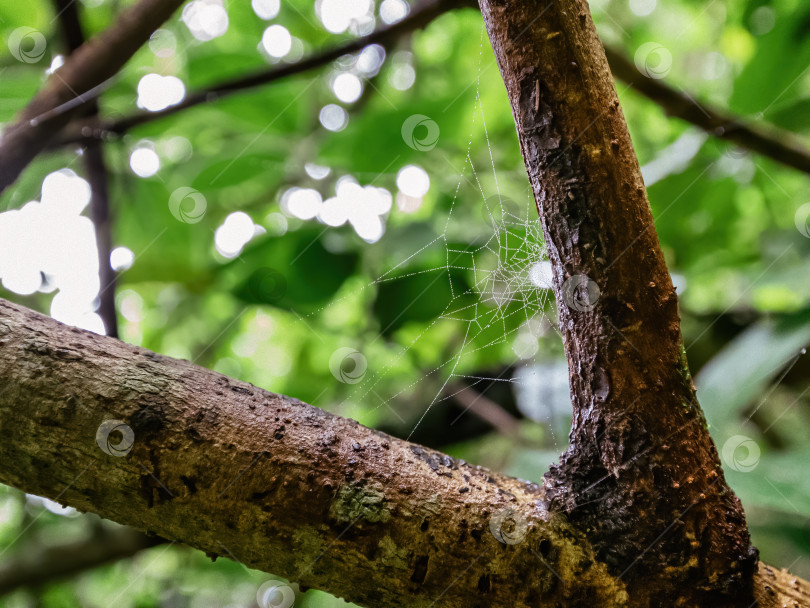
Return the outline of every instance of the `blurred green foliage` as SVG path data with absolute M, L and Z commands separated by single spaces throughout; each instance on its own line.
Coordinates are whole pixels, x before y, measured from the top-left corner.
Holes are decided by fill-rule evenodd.
M 114 244 L 134 251 L 135 265 L 120 275 L 117 297 L 123 340 L 217 370 L 404 436 L 417 432 L 425 410 L 446 412 L 448 421 L 462 413 L 444 387 L 449 378 L 475 385 L 484 377 L 510 382 L 513 366 L 560 359 L 563 351 L 554 324 L 553 296 L 528 278 L 543 256 L 542 243 L 506 94 L 477 11 L 466 9 L 451 12 L 390 50 L 379 75 L 369 81 L 344 130 L 330 133 L 318 124 L 319 109 L 335 101 L 326 68 L 198 107 L 141 127 L 105 147 L 113 186 Z M 810 240 L 795 228 L 795 213 L 808 199 L 808 176 L 706 137 L 688 154 L 671 145 L 695 133 L 690 125 L 670 117 L 622 83 L 616 84 L 642 167 L 656 160 L 666 169 L 647 185 L 659 235 L 680 294 L 686 346 L 698 383 L 706 412 L 731 482 L 747 507 L 755 542 L 768 562 L 810 577 L 810 483 L 806 474 L 810 359 L 799 354 L 810 339 Z M 799 0 L 719 1 L 594 0 L 590 5 L 602 39 L 631 55 L 645 42 L 658 41 L 673 58 L 666 81 L 700 100 L 788 129 L 807 140 L 810 133 L 810 5 Z M 0 598 L 9 606 L 250 606 L 263 576 L 224 558 L 214 563 L 187 548 L 157 546 L 132 559 L 87 572 L 73 580 Z M 190 91 L 268 64 L 257 48 L 265 26 L 246 2 L 228 4 L 228 33 L 208 42 L 197 41 L 177 18 L 165 26 L 177 39 L 177 52 L 166 58 L 142 48 L 101 98 L 102 116 L 113 119 L 134 112 L 139 78 L 150 72 L 180 77 Z M 385 236 L 371 245 L 347 226 L 335 228 L 293 216 L 282 208 L 282 194 L 291 187 L 313 188 L 329 199 L 341 175 L 397 193 L 397 173 L 412 163 L 427 170 L 431 186 L 418 208 L 406 213 L 396 204 L 387 216 Z M 0 122 L 9 121 L 45 81 L 45 68 L 61 46 L 51 4 L 45 0 L 0 5 L 0 34 L 6 39 L 17 26 L 34 27 L 47 37 L 47 53 L 40 62 L 24 65 L 0 49 Z M 523 420 L 518 443 L 492 433 L 458 441 L 449 427 L 442 447 L 455 455 L 536 481 L 558 450 L 543 425 Z M 0 496 L 0 548 L 6 560 L 33 542 L 54 542 L 92 532 L 90 520 L 54 514 L 6 488 Z M 0 210 L 14 209 L 39 196 L 44 175 L 63 166 L 81 171 L 74 149 L 43 154 L 0 200 Z M 341 39 L 324 31 L 309 0 L 283 0 L 278 18 L 310 53 Z M 244 211 L 264 230 L 236 259 L 226 260 L 214 247 L 214 231 L 234 211 Z M 179 223 L 167 207 L 171 193 L 187 185 L 205 194 L 208 209 L 199 223 Z M 431 118 L 441 130 L 436 147 L 424 152 L 406 144 L 401 132 L 404 120 L 417 113 Z M 737 434 L 754 439 L 761 456 L 751 471 L 730 465 L 722 447 Z M 152 143 L 163 164 L 155 176 L 141 179 L 130 170 L 129 154 L 144 139 Z M 87 29 L 98 33 L 126 3 L 93 0 L 81 7 Z M 415 81 L 406 91 L 393 86 L 394 52 L 411 52 Z M 333 353 L 347 347 L 361 352 L 366 368 L 345 369 Z M 298 597 L 297 606 L 332 606 L 340 601 L 312 590 Z M 1 295 L 47 312 L 51 295 L 19 296 L 0 290 Z M 305 162 L 326 166 L 332 171 L 323 181 L 307 176 Z M 338 381 L 341 373 L 361 375 L 358 382 Z

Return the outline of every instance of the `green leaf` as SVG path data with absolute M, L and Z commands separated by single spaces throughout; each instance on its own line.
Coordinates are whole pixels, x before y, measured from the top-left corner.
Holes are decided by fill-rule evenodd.
M 245 183 L 257 178 L 273 183 L 281 172 L 279 167 L 282 157 L 275 158 L 267 155 L 251 154 L 241 156 L 224 158 L 209 165 L 192 181 L 191 185 L 196 189 L 203 191 L 215 188 L 222 188 Z
M 802 89 L 796 85 L 800 75 L 805 71 L 810 60 L 810 39 L 807 34 L 810 29 L 810 8 L 805 4 L 799 4 L 793 15 L 782 15 L 771 31 L 759 39 L 755 54 L 737 78 L 730 101 L 731 108 L 736 112 L 747 115 L 768 111 L 777 99 L 784 101 L 796 96 Z
M 380 325 L 380 332 L 384 335 L 390 335 L 411 321 L 428 322 L 451 312 L 451 308 L 456 309 L 462 314 L 464 307 L 453 295 L 460 294 L 461 299 L 470 289 L 462 273 L 452 269 L 451 268 L 414 268 L 410 273 L 384 279 L 379 283 L 377 296 L 372 310 Z
M 770 120 L 778 126 L 791 131 L 806 131 L 810 130 L 810 99 L 803 98 L 785 106 L 779 107 L 770 115 Z
M 711 425 L 722 427 L 732 424 L 734 419 L 759 396 L 765 391 L 767 386 L 780 370 L 810 342 L 810 309 L 777 319 L 765 319 L 750 327 L 724 347 L 701 371 L 696 378 L 699 399 Z
M 763 453 L 756 467 L 750 471 L 738 471 L 726 466 L 725 471 L 726 478 L 745 506 L 762 507 L 773 509 L 788 513 L 810 513 L 810 478 L 807 474 L 806 462 L 810 462 L 810 450 L 805 449 L 799 451 Z
M 327 250 L 322 241 L 324 230 L 320 227 L 308 227 L 279 237 L 269 236 L 250 246 L 240 257 L 221 268 L 219 272 L 227 277 L 229 282 L 234 283 L 233 294 L 247 303 L 269 305 L 303 314 L 319 311 L 337 292 L 345 281 L 356 271 L 359 258 L 358 253 L 351 251 L 338 253 Z

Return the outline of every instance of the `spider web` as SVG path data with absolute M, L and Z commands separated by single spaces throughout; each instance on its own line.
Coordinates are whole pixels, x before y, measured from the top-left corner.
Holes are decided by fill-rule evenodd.
M 448 280 L 451 298 L 444 311 L 425 327 L 384 367 L 363 378 L 353 392 L 352 399 L 362 404 L 376 397 L 382 401 L 373 409 L 385 406 L 395 412 L 391 405 L 430 377 L 442 377 L 440 385 L 409 433 L 410 438 L 437 404 L 455 396 L 450 383 L 461 381 L 470 388 L 480 383 L 503 382 L 518 384 L 525 382 L 525 376 L 510 373 L 514 367 L 529 365 L 535 357 L 539 337 L 550 327 L 546 311 L 553 298 L 550 289 L 550 266 L 533 197 L 527 183 L 524 199 L 516 201 L 503 195 L 480 92 L 481 62 L 484 38 L 482 26 L 474 107 L 467 146 L 465 163 L 460 172 L 441 234 L 372 281 L 366 287 L 380 286 L 390 281 L 421 274 L 436 274 L 435 280 Z M 465 327 L 460 347 L 447 359 L 425 371 L 416 379 L 385 399 L 379 395 L 379 385 L 405 356 L 439 323 L 448 320 L 459 322 Z M 466 361 L 474 358 L 477 352 L 499 346 L 513 347 L 514 360 L 501 362 L 503 371 L 495 377 L 476 375 Z M 469 212 L 465 216 L 459 208 L 461 202 L 482 209 L 476 222 L 484 237 L 471 247 L 458 248 L 456 235 L 463 236 L 469 225 Z M 408 268 L 438 246 L 444 249 L 444 265 L 408 272 Z M 476 142 L 487 147 L 489 167 L 477 167 L 471 153 L 475 139 L 477 120 L 483 133 L 483 142 Z M 454 279 L 454 270 L 472 278 L 467 286 L 459 285 Z M 556 448 L 557 442 L 552 427 L 551 434 Z
M 410 438 L 436 403 L 455 394 L 442 397 L 453 378 L 471 381 L 472 386 L 483 381 L 516 382 L 515 378 L 472 376 L 457 372 L 463 357 L 497 344 L 508 344 L 520 330 L 510 326 L 510 317 L 518 315 L 532 334 L 550 294 L 531 280 L 532 271 L 541 262 L 547 259 L 539 219 L 535 216 L 532 220 L 533 200 L 529 197 L 522 205 L 502 196 L 479 88 L 476 92 L 476 102 L 471 129 L 475 127 L 475 120 L 480 117 L 484 132 L 496 191 L 494 195 L 488 194 L 470 153 L 472 145 L 472 129 L 467 152 L 465 165 L 449 210 L 442 239 L 446 252 L 446 270 L 471 268 L 473 277 L 473 292 L 453 293 L 454 298 L 440 318 L 455 319 L 468 323 L 464 339 L 456 355 L 433 371 L 449 368 L 449 372 L 442 385 L 411 431 Z M 470 268 L 462 265 L 469 252 L 453 248 L 447 237 L 467 169 L 469 170 L 491 229 L 490 237 L 472 252 Z M 500 327 L 499 337 L 479 345 L 477 338 L 494 325 Z M 457 306 L 456 302 L 466 295 L 476 295 L 474 303 Z M 478 257 L 489 258 L 489 263 L 475 264 Z M 450 288 L 455 290 L 451 279 Z M 467 313 L 472 311 L 472 319 Z

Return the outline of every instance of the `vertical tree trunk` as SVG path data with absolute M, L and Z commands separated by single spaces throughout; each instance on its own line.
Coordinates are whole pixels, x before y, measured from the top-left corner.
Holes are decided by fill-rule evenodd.
M 756 560 L 740 503 L 727 486 L 694 391 L 681 339 L 676 295 L 660 249 L 645 189 L 605 56 L 584 0 L 552 0 L 545 5 L 527 0 L 479 0 L 510 100 L 524 158 L 535 196 L 554 273 L 554 286 L 568 362 L 574 411 L 570 447 L 544 479 L 552 507 L 589 532 L 599 557 L 627 584 L 635 605 L 677 605 L 733 605 L 749 595 Z
M 115 305 L 116 273 L 111 266 L 110 256 L 112 249 L 112 221 L 110 215 L 109 176 L 104 157 L 103 142 L 95 139 L 82 145 L 87 179 L 91 189 L 90 215 L 94 225 L 98 253 L 100 286 L 99 295 L 99 314 L 104 324 L 107 335 L 118 338 L 117 314 Z M 61 28 L 65 45 L 69 56 L 86 42 L 76 0 L 53 0 Z M 99 111 L 98 99 L 92 99 L 86 103 L 81 118 L 97 118 Z

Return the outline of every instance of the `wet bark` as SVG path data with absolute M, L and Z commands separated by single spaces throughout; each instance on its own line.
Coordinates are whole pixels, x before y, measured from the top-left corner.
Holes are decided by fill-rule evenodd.
M 213 372 L 61 324 L 0 300 L 0 481 L 109 518 L 328 591 L 362 605 L 501 606 L 762 606 L 808 606 L 806 583 L 756 564 L 741 506 L 727 486 L 696 398 L 681 344 L 676 296 L 661 254 L 643 184 L 608 69 L 584 0 L 559 0 L 541 6 L 522 0 L 482 0 L 482 9 L 510 99 L 553 266 L 560 321 L 569 361 L 574 414 L 570 449 L 538 485 L 493 473 Z M 52 82 L 6 135 L 0 150 L 0 188 L 6 186 L 67 119 L 67 113 L 47 114 L 72 97 Z M 92 42 L 76 53 L 101 72 L 83 71 L 73 57 L 59 73 L 84 91 L 123 64 L 123 54 L 109 62 Z M 146 1 L 133 10 L 160 5 L 129 33 L 127 52 L 178 3 Z M 126 433 L 98 436 L 110 419 Z M 21 144 L 12 156 L 9 141 Z
M 641 605 L 624 581 L 599 560 L 589 538 L 593 531 L 575 526 L 570 518 L 552 511 L 543 486 L 501 475 L 364 427 L 285 396 L 273 394 L 193 365 L 62 324 L 0 299 L 0 482 L 205 551 L 212 557 L 225 556 L 308 587 L 319 588 L 364 606 L 400 606 L 546 608 L 591 606 L 598 608 Z M 810 608 L 810 585 L 788 574 L 761 565 L 752 590 L 760 608 Z M 0 567 L 4 587 L 14 587 L 42 579 L 30 563 Z M 685 587 L 665 602 L 646 605 L 679 605 L 692 589 Z M 113 419 L 119 433 L 98 434 L 104 423 Z
M 363 606 L 508 607 L 578 606 L 589 600 L 599 606 L 620 606 L 627 597 L 623 587 L 595 557 L 585 536 L 562 517 L 549 514 L 541 485 L 510 478 L 364 427 L 289 397 L 273 394 L 194 365 L 62 324 L 0 299 L 0 481 L 165 538 L 189 544 L 214 556 L 226 556 L 309 587 L 320 588 Z M 108 436 L 98 430 L 108 420 L 120 421 Z
M 485 22 L 508 92 L 528 173 L 535 195 L 554 276 L 560 324 L 568 359 L 574 412 L 569 449 L 544 477 L 551 508 L 588 534 L 599 558 L 627 585 L 633 605 L 748 605 L 758 556 L 750 541 L 742 507 L 724 480 L 718 456 L 698 404 L 683 350 L 676 295 L 659 245 L 644 185 L 605 56 L 584 0 L 555 0 L 540 4 L 523 0 L 480 0 Z

